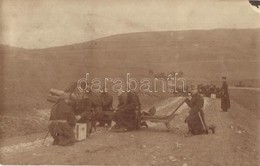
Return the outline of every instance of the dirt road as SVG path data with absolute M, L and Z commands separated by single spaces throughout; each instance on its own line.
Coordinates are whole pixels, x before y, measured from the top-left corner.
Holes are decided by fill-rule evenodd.
M 100 164 L 105 164 L 148 165 L 172 165 L 181 166 L 185 165 L 192 166 L 203 166 L 244 165 L 259 165 L 259 149 L 257 149 L 259 134 L 256 123 L 258 117 L 248 114 L 248 110 L 234 101 L 231 102 L 232 107 L 229 113 L 221 112 L 219 99 L 215 99 L 205 98 L 205 104 L 204 109 L 207 124 L 215 124 L 217 128 L 216 134 L 193 136 L 188 138 L 183 136 L 187 131 L 187 125 L 183 122 L 189 108 L 184 104 L 171 124 L 172 130 L 167 133 L 165 125 L 149 123 L 150 128 L 131 132 L 120 133 L 110 132 L 105 128 L 100 128 L 88 139 L 77 143 L 73 146 L 67 147 L 51 146 L 52 138 L 48 137 L 44 145 L 41 144 L 44 133 L 6 139 L 1 148 L 1 164 Z M 181 102 L 182 98 L 169 98 L 155 105 L 159 114 L 168 114 Z M 244 115 L 248 118 L 243 119 Z

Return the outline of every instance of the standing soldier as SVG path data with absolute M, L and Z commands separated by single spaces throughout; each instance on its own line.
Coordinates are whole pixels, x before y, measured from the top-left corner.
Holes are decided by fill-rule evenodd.
M 228 85 L 226 81 L 226 77 L 222 77 L 222 81 L 223 81 L 222 85 L 222 89 L 221 102 L 221 107 L 223 111 L 227 112 L 227 111 L 230 107 L 230 102 L 228 90 Z

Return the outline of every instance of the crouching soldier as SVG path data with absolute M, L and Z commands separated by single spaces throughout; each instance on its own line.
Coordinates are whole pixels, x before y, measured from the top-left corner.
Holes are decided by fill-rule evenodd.
M 77 123 L 85 123 L 87 126 L 87 133 L 86 137 L 89 137 L 92 131 L 93 126 L 95 128 L 94 120 L 93 108 L 92 103 L 88 96 L 85 92 L 80 92 L 82 93 L 78 93 L 76 100 L 75 98 L 76 107 L 76 111 L 75 109 L 76 115 Z
M 50 133 L 54 140 L 53 145 L 58 145 L 62 146 L 73 145 L 75 142 L 74 128 L 76 123 L 76 120 L 73 106 L 68 103 L 70 103 L 69 99 L 60 99 L 53 107 L 51 111 L 50 119 L 50 123 L 48 127 Z
M 138 129 L 139 125 L 138 124 L 139 121 L 137 116 L 138 114 L 140 115 L 141 106 L 139 98 L 136 92 L 131 92 L 125 93 L 119 92 L 118 97 L 119 95 L 119 105 L 118 109 L 113 118 L 113 119 L 116 123 L 116 127 L 112 130 L 119 131 L 130 131 L 136 129 Z
M 112 105 L 113 103 L 113 96 L 108 93 L 108 92 L 104 90 L 101 94 L 100 99 L 101 97 L 102 106 L 102 110 L 105 114 L 105 112 L 109 112 L 112 113 L 113 111 Z M 109 119 L 109 116 L 105 115 L 104 115 L 102 119 L 102 120 L 99 121 L 99 126 L 104 126 L 106 124 L 109 126 L 111 126 L 111 121 L 113 120 Z
M 192 90 L 192 98 L 190 99 L 187 98 L 185 101 L 186 103 L 190 108 L 189 114 L 185 120 L 185 123 L 188 123 L 188 133 L 184 136 L 189 136 L 201 134 L 208 134 L 208 129 L 209 129 L 213 132 L 211 133 L 215 133 L 215 127 L 214 125 L 210 125 L 208 128 L 205 122 L 204 115 L 202 108 L 204 104 L 204 100 L 202 96 L 198 93 L 198 89 L 197 87 L 193 87 Z

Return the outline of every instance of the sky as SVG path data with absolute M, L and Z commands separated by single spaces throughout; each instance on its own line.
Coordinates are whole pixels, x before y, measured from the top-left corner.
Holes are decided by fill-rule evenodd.
M 99 38 L 117 34 L 136 32 L 188 30 L 197 29 L 207 29 L 230 28 L 234 29 L 255 28 L 260 28 L 260 13 L 256 12 L 249 4 L 247 0 L 153 0 L 101 0 L 97 1 L 91 0 L 15 0 L 0 0 L 0 44 L 4 44 L 19 47 L 32 49 L 35 48 L 43 48 L 66 45 L 84 42 Z

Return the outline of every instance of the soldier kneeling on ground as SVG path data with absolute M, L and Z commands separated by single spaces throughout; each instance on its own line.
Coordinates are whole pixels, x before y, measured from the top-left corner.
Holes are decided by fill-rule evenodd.
M 197 85 L 196 86 L 192 87 L 192 95 L 191 99 L 188 99 L 188 97 L 185 101 L 186 103 L 190 108 L 189 114 L 186 118 L 184 123 L 188 123 L 188 133 L 184 136 L 189 136 L 201 134 L 208 134 L 208 130 L 211 130 L 213 134 L 214 132 L 215 134 L 215 127 L 216 126 L 212 125 L 207 126 L 205 122 L 204 115 L 204 111 L 202 110 L 203 104 L 204 106 L 204 101 L 203 97 L 199 94 Z
M 50 133 L 54 140 L 53 145 L 57 145 L 64 146 L 73 145 L 75 142 L 74 128 L 76 124 L 76 120 L 74 111 L 74 107 L 70 104 L 70 100 L 68 99 L 59 99 L 59 101 L 52 107 L 51 112 L 50 119 L 50 123 L 48 127 Z

